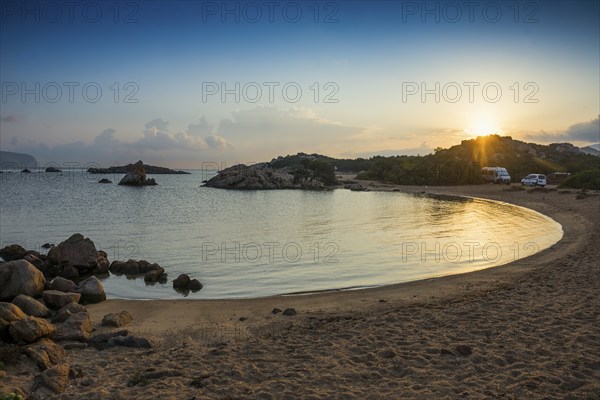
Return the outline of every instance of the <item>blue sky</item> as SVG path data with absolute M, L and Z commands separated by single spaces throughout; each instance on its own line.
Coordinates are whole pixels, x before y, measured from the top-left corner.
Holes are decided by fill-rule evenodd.
M 2 84 L 0 143 L 2 150 L 26 152 L 45 162 L 79 161 L 112 164 L 140 160 L 178 167 L 201 167 L 203 162 L 252 162 L 301 151 L 348 157 L 382 154 L 424 154 L 439 146 L 449 146 L 479 134 L 498 133 L 536 142 L 568 141 L 581 145 L 599 142 L 600 2 L 549 2 L 279 1 L 238 2 L 172 1 L 75 2 L 1 1 L 0 70 Z

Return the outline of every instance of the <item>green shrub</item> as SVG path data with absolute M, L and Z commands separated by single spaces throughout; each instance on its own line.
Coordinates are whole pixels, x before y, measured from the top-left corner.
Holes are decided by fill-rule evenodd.
M 567 179 L 559 185 L 559 187 L 566 188 L 576 188 L 583 189 L 600 190 L 600 168 L 596 169 L 591 169 L 582 171 L 574 174 Z

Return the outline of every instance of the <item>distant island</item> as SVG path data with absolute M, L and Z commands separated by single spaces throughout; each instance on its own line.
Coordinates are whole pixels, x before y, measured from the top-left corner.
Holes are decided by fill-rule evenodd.
M 130 164 L 132 163 L 122 166 L 114 166 L 107 168 L 96 168 L 94 167 L 88 168 L 87 172 L 93 174 L 124 174 L 128 172 L 133 168 L 134 164 Z M 173 170 L 168 168 L 143 164 L 144 169 L 147 174 L 191 174 L 188 172 L 177 170 Z
M 0 151 L 0 168 L 3 169 L 15 169 L 13 170 L 32 169 L 37 168 L 38 164 L 37 160 L 32 156 L 28 154 L 19 153 L 4 151 Z
M 250 165 L 238 164 L 223 170 L 206 182 L 205 186 L 218 188 L 243 190 L 298 189 L 325 189 L 339 184 L 335 173 L 354 172 L 359 180 L 371 180 L 404 185 L 461 185 L 482 183 L 481 167 L 505 167 L 509 172 L 513 183 L 518 182 L 530 173 L 550 174 L 557 173 L 569 173 L 570 177 L 561 184 L 565 187 L 595 189 L 600 190 L 600 157 L 593 147 L 580 148 L 569 143 L 558 143 L 543 145 L 515 140 L 509 136 L 489 135 L 463 141 L 459 144 L 446 149 L 437 147 L 432 154 L 412 156 L 402 155 L 386 157 L 376 156 L 370 158 L 338 159 L 322 155 L 302 153 L 277 157 L 268 162 Z

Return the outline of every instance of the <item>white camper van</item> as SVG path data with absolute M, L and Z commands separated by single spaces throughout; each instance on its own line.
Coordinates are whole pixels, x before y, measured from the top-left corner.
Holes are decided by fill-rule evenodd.
M 511 178 L 506 168 L 498 167 L 484 167 L 481 171 L 482 179 L 484 183 L 493 183 L 497 184 L 501 183 L 510 184 L 511 182 Z

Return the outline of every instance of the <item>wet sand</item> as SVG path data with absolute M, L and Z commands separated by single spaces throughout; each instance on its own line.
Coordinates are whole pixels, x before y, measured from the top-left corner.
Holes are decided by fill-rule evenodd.
M 68 351 L 67 362 L 82 376 L 71 380 L 67 389 L 58 399 L 239 399 L 347 399 L 407 399 L 504 398 L 509 399 L 600 398 L 600 259 L 599 255 L 600 198 L 597 194 L 576 200 L 576 191 L 522 190 L 518 186 L 490 185 L 451 187 L 398 187 L 370 182 L 361 182 L 372 190 L 394 190 L 480 197 L 520 205 L 550 216 L 563 226 L 564 238 L 547 250 L 506 265 L 469 273 L 363 290 L 241 300 L 108 301 L 88 307 L 99 333 L 108 331 L 99 325 L 104 314 L 128 310 L 135 320 L 126 327 L 133 334 L 151 339 L 156 344 L 153 349 L 112 348 L 102 351 L 89 348 Z M 291 317 L 272 313 L 273 308 L 294 308 L 298 313 Z

